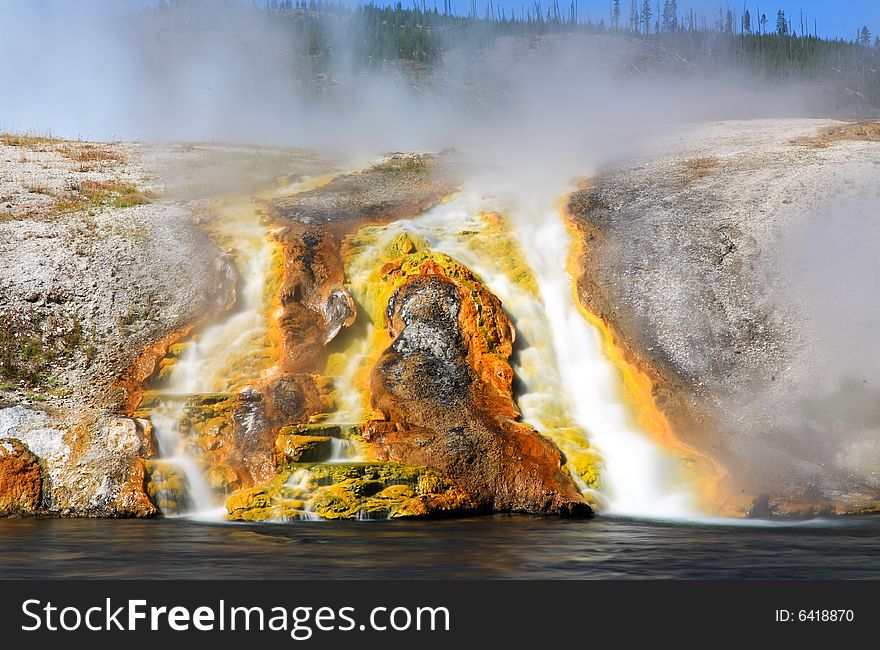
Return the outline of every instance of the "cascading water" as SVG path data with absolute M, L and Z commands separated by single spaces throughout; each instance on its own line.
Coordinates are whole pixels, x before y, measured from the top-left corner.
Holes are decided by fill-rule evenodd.
M 566 456 L 570 475 L 589 498 L 604 512 L 649 517 L 683 517 L 695 514 L 692 492 L 678 473 L 679 460 L 640 431 L 630 407 L 624 400 L 619 371 L 603 353 L 599 331 L 580 314 L 566 268 L 572 241 L 557 211 L 546 208 L 554 202 L 505 201 L 505 224 L 491 224 L 500 217 L 484 212 L 500 206 L 475 191 L 467 191 L 415 218 L 372 229 L 373 243 L 349 258 L 346 269 L 353 295 L 361 303 L 369 300 L 368 284 L 377 253 L 405 232 L 423 241 L 434 251 L 446 253 L 468 267 L 499 297 L 515 323 L 520 341 L 511 363 L 523 387 L 516 399 L 524 421 L 554 440 Z M 366 353 L 348 359 L 347 374 L 354 379 L 372 361 Z M 343 383 L 359 396 L 350 400 L 355 409 L 348 415 L 363 414 L 365 409 L 353 379 Z M 598 464 L 601 477 L 594 475 Z
M 327 364 L 333 377 L 335 410 L 327 417 L 326 424 L 339 425 L 341 431 L 345 431 L 367 419 L 367 411 L 364 395 L 358 384 L 360 374 L 369 355 L 370 343 L 373 331 L 373 323 L 366 323 L 362 335 L 355 337 L 343 352 L 332 355 Z M 356 462 L 364 460 L 364 455 L 360 446 L 349 437 L 331 437 L 331 453 L 326 462 L 334 463 L 341 462 Z
M 512 204 L 509 215 L 539 283 L 550 328 L 550 336 L 562 381 L 559 387 L 569 395 L 574 408 L 573 416 L 580 425 L 589 432 L 591 440 L 603 456 L 602 490 L 607 500 L 607 512 L 648 517 L 690 517 L 697 514 L 694 494 L 681 476 L 679 459 L 656 443 L 638 427 L 632 411 L 622 398 L 621 374 L 603 352 L 600 332 L 580 315 L 571 278 L 566 269 L 572 246 L 571 237 L 557 210 L 547 207 L 552 201 L 528 205 L 520 201 Z
M 516 398 L 524 421 L 554 440 L 566 456 L 569 473 L 586 496 L 605 512 L 649 517 L 680 517 L 694 514 L 694 496 L 678 472 L 679 459 L 641 432 L 623 394 L 619 371 L 603 352 L 600 332 L 580 314 L 566 266 L 572 240 L 558 213 L 548 206 L 554 201 L 489 199 L 468 190 L 418 217 L 368 229 L 370 244 L 354 251 L 346 261 L 346 278 L 363 317 L 374 312 L 372 288 L 378 252 L 406 233 L 436 252 L 444 252 L 472 269 L 501 300 L 517 326 L 519 342 L 511 362 L 521 387 Z M 160 402 L 151 415 L 163 460 L 174 465 L 185 476 L 191 512 L 213 511 L 220 503 L 205 479 L 199 449 L 187 431 L 186 402 L 192 396 L 237 392 L 272 367 L 276 357 L 266 320 L 268 301 L 265 281 L 272 269 L 273 245 L 268 229 L 251 205 L 233 201 L 222 206 L 215 225 L 217 236 L 231 249 L 241 279 L 235 312 L 201 331 L 188 345 L 168 374 Z M 333 379 L 336 408 L 321 424 L 341 430 L 370 418 L 364 385 L 376 351 L 377 325 L 362 317 L 344 347 L 329 358 L 327 372 Z M 327 463 L 363 460 L 360 445 L 344 434 L 333 438 Z M 289 485 L 299 490 L 309 479 L 307 469 L 291 477 Z M 504 206 L 504 217 L 486 211 Z
M 234 392 L 261 373 L 260 362 L 272 362 L 267 352 L 271 347 L 265 315 L 267 307 L 265 285 L 271 269 L 273 248 L 266 225 L 262 223 L 253 205 L 241 200 L 222 204 L 213 226 L 220 240 L 230 245 L 240 280 L 235 311 L 219 322 L 204 328 L 187 346 L 168 374 L 160 402 L 150 416 L 159 445 L 160 459 L 176 467 L 185 475 L 190 513 L 207 513 L 221 505 L 206 481 L 196 442 L 186 435 L 187 422 L 186 401 L 196 395 Z
M 251 199 L 225 200 L 218 207 L 210 228 L 218 242 L 230 252 L 239 277 L 234 310 L 216 322 L 202 329 L 186 345 L 183 352 L 163 379 L 159 401 L 149 414 L 159 446 L 160 460 L 176 468 L 184 475 L 188 500 L 185 515 L 220 516 L 224 494 L 211 489 L 206 478 L 204 454 L 193 434 L 187 404 L 194 399 L 237 393 L 272 370 L 278 358 L 277 342 L 270 331 L 267 320 L 271 299 L 268 282 L 272 272 L 277 243 L 272 239 L 269 227 Z M 274 192 L 267 196 L 284 196 L 316 186 L 316 181 L 304 181 Z

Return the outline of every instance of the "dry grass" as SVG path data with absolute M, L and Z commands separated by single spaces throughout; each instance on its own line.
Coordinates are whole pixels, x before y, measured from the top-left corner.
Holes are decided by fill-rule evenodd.
M 110 145 L 105 144 L 63 140 L 50 135 L 38 135 L 31 133 L 20 134 L 2 133 L 0 137 L 0 143 L 9 146 L 20 147 L 22 151 L 19 162 L 26 162 L 25 150 L 44 152 L 57 152 L 77 164 L 78 171 L 97 171 L 109 166 L 125 163 L 127 158 L 122 152 L 117 150 Z
M 836 142 L 847 141 L 857 141 L 880 142 L 880 122 L 866 122 L 854 122 L 828 127 L 815 136 L 799 138 L 792 141 L 796 145 L 809 146 L 815 148 L 825 148 Z
M 46 186 L 42 184 L 36 184 L 27 187 L 27 192 L 34 194 L 38 194 L 48 196 L 53 196 L 55 193 Z
M 0 141 L 3 145 L 21 147 L 41 151 L 46 151 L 53 145 L 61 143 L 61 140 L 50 135 L 42 136 L 31 133 L 19 134 L 13 134 L 6 132 L 0 134 Z
M 711 175 L 720 166 L 720 161 L 714 157 L 698 157 L 682 161 L 679 165 L 679 177 L 684 185 L 690 185 L 698 181 Z
M 374 164 L 370 167 L 370 171 L 380 173 L 390 173 L 394 174 L 401 173 L 412 173 L 423 174 L 429 171 L 427 160 L 423 157 L 407 156 L 393 156 Z
M 20 188 L 33 196 L 14 209 L 9 209 L 12 196 L 0 197 L 0 221 L 34 220 L 51 220 L 62 215 L 78 212 L 88 212 L 92 214 L 106 207 L 125 208 L 150 203 L 155 196 L 131 183 L 114 180 L 87 180 L 70 183 L 77 175 L 73 173 L 68 176 L 68 188 L 59 190 L 35 179 L 31 185 Z M 0 134 L 0 144 L 18 148 L 20 154 L 19 163 L 33 162 L 45 169 L 56 168 L 66 172 L 104 172 L 104 177 L 116 175 L 114 170 L 128 161 L 123 149 L 113 144 L 63 140 L 50 135 L 38 135 L 34 133 L 16 134 L 5 132 Z M 50 153 L 52 157 L 34 157 L 30 152 Z M 52 201 L 40 198 L 36 195 L 48 196 Z
M 154 197 L 151 192 L 140 189 L 134 184 L 115 181 L 83 181 L 66 192 L 55 193 L 41 186 L 29 188 L 29 191 L 53 197 L 55 201 L 53 205 L 27 211 L 17 217 L 10 212 L 5 212 L 0 215 L 0 221 L 8 221 L 16 219 L 52 219 L 65 214 L 98 210 L 104 207 L 126 208 L 151 203 Z
M 91 171 L 103 168 L 108 165 L 114 165 L 126 162 L 126 158 L 122 153 L 104 145 L 89 143 L 70 142 L 62 144 L 58 149 L 65 157 L 79 164 L 79 171 Z

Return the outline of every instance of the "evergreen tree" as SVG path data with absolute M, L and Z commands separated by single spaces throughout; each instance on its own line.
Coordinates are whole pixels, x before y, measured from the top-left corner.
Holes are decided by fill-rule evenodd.
M 635 32 L 639 32 L 639 14 L 637 9 L 636 0 L 631 0 L 630 19 L 630 29 Z
M 662 20 L 661 27 L 664 32 L 672 31 L 671 28 L 671 22 L 670 17 L 671 11 L 670 0 L 665 0 L 661 16 L 662 16 Z
M 611 22 L 613 29 L 619 29 L 620 15 L 621 8 L 620 5 L 620 0 L 613 0 L 611 16 Z
M 641 19 L 642 25 L 644 29 L 644 33 L 646 34 L 650 33 L 651 25 L 652 12 L 650 4 L 650 0 L 644 0 L 643 3 L 641 13 Z
M 788 24 L 783 10 L 779 10 L 777 16 L 777 20 L 776 31 L 777 35 L 782 36 L 788 36 Z
M 867 26 L 863 26 L 859 33 L 859 43 L 864 46 L 869 47 L 871 43 L 871 34 Z
M 743 24 L 743 32 L 746 34 L 752 34 L 751 17 L 750 11 L 746 10 L 743 15 L 742 26 Z

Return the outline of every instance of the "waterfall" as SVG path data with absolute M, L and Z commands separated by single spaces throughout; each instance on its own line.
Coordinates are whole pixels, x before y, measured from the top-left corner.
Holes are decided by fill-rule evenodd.
M 225 496 L 211 489 L 205 477 L 207 468 L 204 453 L 190 434 L 186 400 L 206 396 L 238 393 L 271 369 L 277 361 L 277 342 L 272 340 L 267 321 L 270 298 L 267 294 L 267 281 L 272 271 L 275 246 L 267 224 L 251 199 L 222 200 L 209 228 L 220 244 L 228 250 L 233 260 L 239 279 L 234 310 L 199 331 L 186 345 L 183 352 L 163 379 L 157 406 L 149 413 L 159 447 L 159 460 L 177 468 L 185 477 L 189 509 L 185 514 L 219 518 Z M 266 197 L 287 195 L 313 187 L 324 179 L 304 181 L 273 192 Z
M 150 416 L 158 444 L 160 459 L 180 470 L 184 474 L 191 510 L 196 513 L 207 512 L 215 507 L 214 497 L 193 454 L 180 430 L 181 423 L 184 417 L 184 403 L 179 400 L 162 400 Z
M 258 362 L 266 360 L 266 349 L 271 348 L 265 314 L 267 307 L 265 291 L 267 277 L 271 270 L 273 247 L 266 224 L 262 223 L 253 205 L 246 201 L 230 201 L 222 204 L 211 228 L 220 241 L 229 245 L 239 277 L 236 306 L 233 312 L 201 330 L 189 343 L 165 379 L 159 403 L 150 416 L 158 443 L 161 460 L 179 469 L 185 477 L 190 514 L 204 515 L 222 507 L 222 495 L 215 494 L 206 481 L 204 462 L 196 441 L 187 436 L 186 400 L 199 395 L 236 392 L 260 373 Z
M 506 197 L 488 199 L 476 191 L 465 191 L 415 218 L 367 228 L 369 243 L 346 258 L 346 275 L 351 293 L 359 305 L 359 321 L 328 360 L 328 374 L 333 375 L 335 408 L 323 424 L 347 427 L 370 418 L 364 379 L 374 359 L 379 324 L 368 322 L 376 296 L 370 291 L 378 253 L 404 233 L 436 252 L 446 253 L 471 269 L 501 301 L 516 325 L 518 341 L 511 363 L 520 385 L 515 396 L 523 421 L 554 441 L 566 457 L 568 472 L 586 497 L 601 511 L 644 517 L 681 517 L 695 514 L 694 493 L 678 473 L 680 460 L 641 430 L 624 394 L 619 369 L 604 355 L 600 332 L 580 313 L 566 265 L 573 241 L 551 199 Z M 185 405 L 187 397 L 239 391 L 275 364 L 266 321 L 266 279 L 271 270 L 273 246 L 268 229 L 250 205 L 228 201 L 221 210 L 214 228 L 231 250 L 240 276 L 236 311 L 198 332 L 169 372 L 159 405 L 151 415 L 163 460 L 174 465 L 185 476 L 192 512 L 213 511 L 221 504 L 206 482 L 198 445 L 187 436 Z M 327 463 L 361 460 L 359 444 L 343 436 L 333 439 Z M 294 483 L 301 486 L 308 476 L 295 475 Z M 503 207 L 503 216 L 486 212 Z
M 551 199 L 543 202 L 505 198 L 502 205 L 474 191 L 465 191 L 416 218 L 398 221 L 377 229 L 375 245 L 350 261 L 348 270 L 362 280 L 368 276 L 364 269 L 375 260 L 374 252 L 404 232 L 416 236 L 435 251 L 447 254 L 470 268 L 501 301 L 516 326 L 519 343 L 511 364 L 523 389 L 515 396 L 524 421 L 554 441 L 569 460 L 569 472 L 584 494 L 603 512 L 644 517 L 681 517 L 695 515 L 693 490 L 678 476 L 679 459 L 640 430 L 632 410 L 624 397 L 620 372 L 604 354 L 599 331 L 580 314 L 566 265 L 573 242 Z M 596 491 L 578 471 L 576 459 L 587 459 L 600 466 L 600 488 Z M 484 211 L 505 207 L 505 223 L 490 229 Z
M 600 331 L 584 319 L 578 308 L 571 278 L 566 269 L 572 246 L 571 237 L 557 210 L 549 202 L 529 210 L 519 202 L 509 211 L 516 233 L 538 280 L 550 328 L 548 340 L 553 347 L 561 380 L 559 388 L 567 394 L 574 409 L 572 416 L 589 433 L 591 442 L 601 453 L 603 460 L 602 491 L 607 501 L 606 512 L 645 517 L 688 517 L 697 514 L 694 493 L 679 475 L 679 460 L 671 453 L 654 442 L 646 432 L 639 429 L 632 410 L 622 397 L 622 381 L 618 370 L 603 352 Z

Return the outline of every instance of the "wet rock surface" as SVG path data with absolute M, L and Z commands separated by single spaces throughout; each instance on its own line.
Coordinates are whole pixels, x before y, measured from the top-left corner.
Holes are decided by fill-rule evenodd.
M 366 425 L 364 435 L 378 458 L 431 467 L 454 481 L 481 510 L 586 515 L 592 512 L 568 475 L 562 471 L 562 455 L 553 443 L 514 419 L 518 414 L 510 393 L 512 372 L 506 362 L 512 348 L 514 330 L 496 298 L 472 278 L 466 287 L 447 277 L 441 266 L 426 262 L 395 291 L 387 307 L 388 329 L 394 339 L 373 370 L 372 403 L 387 419 Z
M 356 306 L 347 288 L 340 248 L 342 240 L 350 231 L 367 223 L 378 223 L 414 216 L 455 190 L 444 161 L 424 154 L 398 154 L 389 156 L 362 171 L 340 175 L 314 189 L 270 201 L 267 207 L 268 214 L 275 227 L 274 236 L 283 248 L 284 268 L 279 300 L 281 314 L 277 321 L 282 339 L 281 373 L 266 386 L 270 412 L 286 419 L 283 423 L 297 422 L 332 408 L 327 397 L 328 385 L 319 375 L 326 360 L 326 345 L 337 336 L 341 329 L 352 325 L 356 318 Z
M 38 512 L 67 516 L 146 516 L 157 512 L 143 488 L 147 479 L 143 460 L 156 452 L 147 424 L 127 417 L 140 400 L 142 383 L 153 374 L 170 347 L 197 326 L 233 303 L 236 276 L 226 255 L 196 222 L 208 201 L 240 182 L 248 191 L 274 177 L 279 167 L 294 176 L 327 168 L 329 163 L 307 153 L 204 145 L 153 145 L 75 142 L 26 136 L 0 142 L 0 432 L 0 436 L 22 441 L 40 461 L 43 481 Z M 253 419 L 243 407 L 241 431 L 252 431 L 242 424 Z M 270 439 L 264 455 L 271 465 L 272 443 Z M 222 483 L 230 478 L 224 474 L 213 478 Z M 249 449 L 260 444 L 250 439 Z
M 238 492 L 227 501 L 227 519 L 243 521 L 281 521 L 295 519 L 336 519 L 403 518 L 459 515 L 475 511 L 474 505 L 457 486 L 428 468 L 390 463 L 371 463 L 310 464 L 297 463 L 284 466 L 272 483 L 264 487 Z
M 876 165 L 880 163 L 880 146 L 859 131 L 826 121 L 792 120 L 705 125 L 665 143 L 647 157 L 599 173 L 590 187 L 571 194 L 567 207 L 583 247 L 576 268 L 579 297 L 588 309 L 609 324 L 633 363 L 648 370 L 655 384 L 655 398 L 685 442 L 719 460 L 728 471 L 725 512 L 746 513 L 755 502 L 773 514 L 835 512 L 877 508 L 879 487 L 853 459 L 856 448 L 876 459 L 876 417 L 854 418 L 852 408 L 842 411 L 833 395 L 857 395 L 838 384 L 847 374 L 857 373 L 856 383 L 869 391 L 875 376 L 821 330 L 828 310 L 807 305 L 821 293 L 821 284 L 808 287 L 799 280 L 812 268 L 829 277 L 838 276 L 832 244 L 847 222 L 839 207 L 849 216 L 876 203 Z M 823 222 L 828 225 L 792 247 L 792 233 Z M 843 313 L 872 315 L 856 305 L 840 305 Z M 856 274 L 835 291 L 863 283 Z M 792 273 L 791 259 L 804 259 L 803 268 Z M 825 417 L 813 405 L 825 394 Z M 867 237 L 874 231 L 860 224 Z M 870 263 L 859 273 L 872 273 Z M 856 242 L 847 244 L 855 255 Z
M 562 466 L 563 456 L 553 443 L 515 420 L 520 416 L 511 396 L 513 372 L 508 363 L 515 332 L 498 299 L 467 269 L 446 256 L 423 251 L 406 238 L 391 245 L 389 262 L 376 258 L 377 282 L 370 287 L 372 305 L 365 314 L 348 293 L 342 257 L 348 249 L 341 243 L 356 228 L 415 215 L 453 191 L 449 181 L 438 175 L 439 161 L 420 155 L 395 155 L 361 173 L 343 176 L 311 191 L 270 202 L 270 213 L 285 251 L 285 276 L 281 293 L 284 375 L 276 380 L 298 388 L 288 393 L 303 408 L 298 425 L 283 427 L 276 440 L 276 460 L 283 469 L 269 486 L 238 492 L 226 502 L 230 519 L 311 517 L 344 518 L 371 516 L 432 516 L 479 511 L 514 511 L 586 516 L 591 510 Z M 328 342 L 357 319 L 368 318 L 388 333 L 381 336 L 390 343 L 377 362 L 370 382 L 373 408 L 385 418 L 364 423 L 354 435 L 363 453 L 379 462 L 370 471 L 388 472 L 393 468 L 427 468 L 448 485 L 438 493 L 393 484 L 379 490 L 383 499 L 407 499 L 406 507 L 354 498 L 346 482 L 335 481 L 317 497 L 291 493 L 292 464 L 320 461 L 292 483 L 306 483 L 318 472 L 336 472 L 326 461 L 338 425 L 305 424 L 305 417 L 323 417 L 330 405 L 314 397 L 325 395 L 317 375 L 326 360 Z M 275 410 L 284 410 L 282 395 Z

